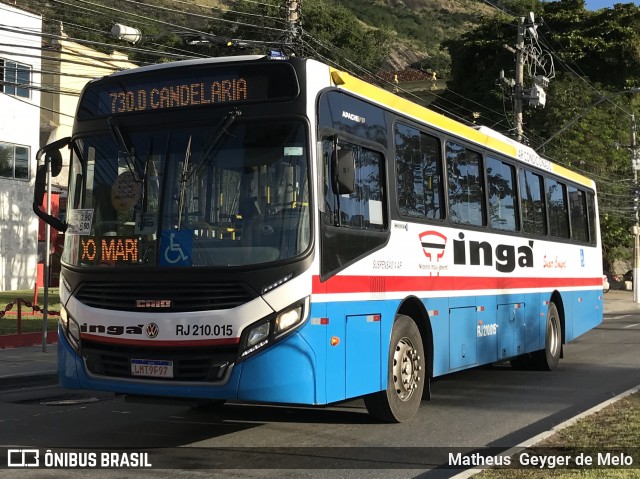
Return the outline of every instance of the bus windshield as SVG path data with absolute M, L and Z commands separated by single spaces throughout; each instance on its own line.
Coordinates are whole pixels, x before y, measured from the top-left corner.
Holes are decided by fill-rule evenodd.
M 76 139 L 70 174 L 68 225 L 63 261 L 75 266 L 114 266 L 123 265 L 216 267 L 253 265 L 288 259 L 302 254 L 310 245 L 309 188 L 306 128 L 302 122 L 291 120 L 250 121 L 239 119 L 237 113 L 231 113 L 217 123 L 190 125 L 136 131 L 110 122 L 110 132 Z

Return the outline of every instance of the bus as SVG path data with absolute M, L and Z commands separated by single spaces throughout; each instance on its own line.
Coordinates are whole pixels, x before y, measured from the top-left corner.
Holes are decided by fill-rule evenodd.
M 67 221 L 48 218 L 50 224 L 65 231 L 60 292 L 62 308 L 58 334 L 59 379 L 63 387 L 117 392 L 135 398 L 324 405 L 362 397 L 369 413 L 383 422 L 406 422 L 430 396 L 430 379 L 488 363 L 511 361 L 513 367 L 552 370 L 557 366 L 565 344 L 600 324 L 603 317 L 602 259 L 595 182 L 539 156 L 531 149 L 485 127 L 472 128 L 313 59 L 249 55 L 180 61 L 123 71 L 89 82 L 80 96 L 72 136 L 41 148 L 36 196 L 43 193 L 47 161 L 58 165 L 64 150 L 70 154 Z

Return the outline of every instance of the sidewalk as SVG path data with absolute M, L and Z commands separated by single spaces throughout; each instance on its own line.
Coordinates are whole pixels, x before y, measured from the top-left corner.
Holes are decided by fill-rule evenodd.
M 609 292 L 604 294 L 604 313 L 607 314 L 640 313 L 640 304 L 633 303 L 633 291 L 617 290 L 610 290 Z
M 46 353 L 42 351 L 42 346 L 33 346 L 9 349 L 0 349 L 0 388 L 23 383 L 27 381 L 31 382 L 41 382 L 54 383 L 56 380 L 57 344 L 48 344 Z M 640 305 L 633 302 L 633 291 L 612 290 L 604 295 L 604 314 L 627 314 L 640 313 Z
M 44 353 L 41 346 L 32 346 L 9 349 L 0 349 L 0 388 L 17 386 L 26 383 L 32 384 L 37 383 L 42 383 L 53 384 L 57 383 L 57 344 L 48 344 Z

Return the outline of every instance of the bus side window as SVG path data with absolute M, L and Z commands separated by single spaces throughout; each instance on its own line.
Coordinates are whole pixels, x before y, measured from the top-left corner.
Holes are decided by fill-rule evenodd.
M 446 153 L 449 193 L 449 209 L 451 220 L 455 223 L 479 226 L 484 226 L 486 222 L 486 213 L 484 199 L 485 195 L 484 190 L 482 159 L 481 154 L 450 141 L 446 142 Z
M 519 230 L 515 189 L 516 178 L 515 175 L 515 169 L 513 166 L 491 157 L 487 157 L 487 172 L 489 196 L 489 220 L 492 228 L 505 231 L 515 231 Z
M 569 195 L 570 214 L 571 230 L 572 239 L 582 242 L 588 242 L 589 237 L 587 215 L 587 209 L 585 193 L 572 186 L 568 187 Z
M 395 130 L 395 145 L 396 185 L 399 211 L 401 215 L 416 218 L 444 219 L 443 202 L 443 184 L 442 179 L 440 142 L 437 138 L 423 133 L 417 129 L 403 124 L 397 124 Z
M 323 157 L 325 176 L 324 188 L 325 192 L 325 210 L 323 214 L 323 222 L 327 224 L 357 229 L 384 230 L 386 226 L 384 207 L 383 174 L 384 170 L 383 163 L 384 159 L 381 153 L 343 141 L 339 142 L 339 148 L 352 149 L 355 157 L 355 190 L 349 194 L 336 195 L 331 181 L 332 169 L 331 160 L 333 156 L 333 142 L 326 140 L 323 144 Z
M 591 191 L 587 192 L 588 212 L 590 243 L 592 244 L 596 244 L 598 236 L 596 222 L 597 220 L 595 195 Z
M 570 237 L 568 207 L 566 186 L 562 183 L 550 178 L 545 178 L 545 185 L 547 196 L 550 227 L 550 234 L 555 237 L 568 239 Z
M 525 233 L 540 235 L 547 235 L 547 226 L 545 208 L 545 198 L 543 188 L 543 181 L 541 176 L 525 169 L 521 169 L 519 173 L 520 192 L 522 216 L 522 228 Z

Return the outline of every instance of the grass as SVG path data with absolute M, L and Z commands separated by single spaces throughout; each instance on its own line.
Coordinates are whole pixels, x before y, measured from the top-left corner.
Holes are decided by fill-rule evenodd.
M 633 455 L 633 468 L 605 468 L 585 467 L 578 469 L 543 469 L 531 467 L 526 469 L 520 468 L 501 468 L 489 469 L 474 476 L 474 479 L 598 479 L 602 478 L 613 479 L 630 479 L 640 477 L 640 458 L 638 454 L 640 442 L 640 392 L 622 399 L 594 414 L 580 420 L 549 438 L 524 451 L 531 455 L 536 454 L 542 456 L 570 456 L 573 460 L 580 454 L 591 456 L 596 464 L 598 454 L 618 449 L 628 455 Z M 519 464 L 515 455 L 512 459 L 512 464 Z
M 42 313 L 34 312 L 32 308 L 22 304 L 22 332 L 38 332 L 42 331 L 43 327 Z M 15 303 L 18 298 L 32 304 L 34 300 L 34 294 L 33 290 L 21 290 L 15 291 L 0 292 L 0 312 L 4 312 L 6 307 L 10 303 Z M 0 319 L 0 335 L 17 334 L 18 330 L 17 323 L 17 304 L 14 304 L 11 310 Z M 49 288 L 48 307 L 49 312 L 55 311 L 60 312 L 60 305 L 59 292 L 57 288 Z M 48 315 L 47 330 L 55 330 L 57 326 L 58 315 Z M 44 295 L 44 291 L 41 287 L 38 292 L 38 299 L 37 304 L 43 309 Z

